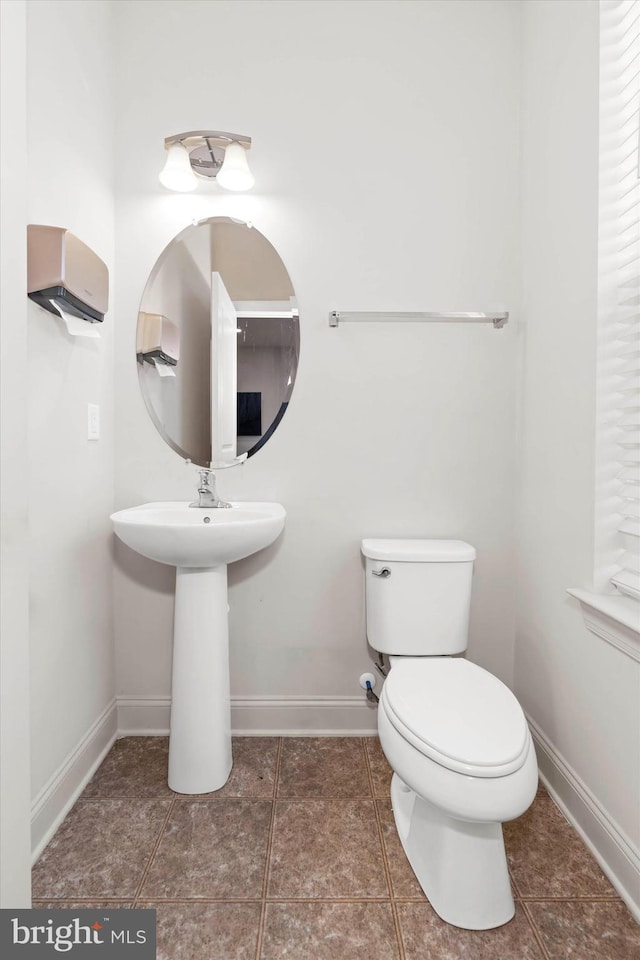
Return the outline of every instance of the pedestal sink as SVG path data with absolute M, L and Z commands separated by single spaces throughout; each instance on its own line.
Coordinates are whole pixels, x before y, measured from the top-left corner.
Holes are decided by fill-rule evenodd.
M 153 560 L 176 566 L 176 574 L 170 738 L 168 784 L 176 792 L 190 794 L 205 793 L 219 789 L 227 780 L 232 767 L 228 639 L 227 564 L 256 553 L 273 543 L 284 527 L 285 511 L 281 504 L 264 502 L 236 502 L 226 509 L 191 508 L 187 502 L 158 502 L 122 510 L 111 515 L 115 533 L 128 547 Z

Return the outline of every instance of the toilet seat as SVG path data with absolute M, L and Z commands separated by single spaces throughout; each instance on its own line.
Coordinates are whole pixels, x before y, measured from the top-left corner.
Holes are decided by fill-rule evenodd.
M 484 778 L 504 777 L 521 768 L 527 758 L 530 736 L 522 708 L 513 694 L 500 680 L 480 667 L 462 658 L 442 657 L 404 658 L 393 659 L 392 668 L 383 686 L 380 704 L 395 730 L 422 754 L 447 769 L 470 776 Z

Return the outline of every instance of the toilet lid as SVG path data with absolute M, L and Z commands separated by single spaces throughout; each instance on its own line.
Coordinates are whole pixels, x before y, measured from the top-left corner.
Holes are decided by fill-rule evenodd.
M 517 699 L 501 681 L 480 667 L 462 658 L 414 658 L 406 657 L 395 661 L 383 687 L 381 703 L 390 721 L 399 733 L 422 753 L 449 769 L 474 776 L 485 777 L 504 776 L 520 768 L 526 759 L 530 737 L 525 717 Z

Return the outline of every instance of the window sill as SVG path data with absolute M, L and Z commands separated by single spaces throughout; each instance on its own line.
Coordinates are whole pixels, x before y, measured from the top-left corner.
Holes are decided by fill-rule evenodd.
M 640 605 L 632 599 L 618 595 L 597 594 L 578 588 L 571 588 L 566 592 L 580 602 L 585 624 L 590 631 L 640 663 Z

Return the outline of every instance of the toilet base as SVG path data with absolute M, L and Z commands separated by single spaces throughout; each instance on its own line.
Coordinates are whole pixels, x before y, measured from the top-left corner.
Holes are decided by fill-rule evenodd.
M 515 912 L 507 866 L 501 823 L 456 820 L 415 793 L 394 773 L 391 785 L 391 801 L 397 828 L 405 853 L 420 885 L 436 913 L 446 922 L 462 928 L 480 930 L 501 926 L 511 920 Z

